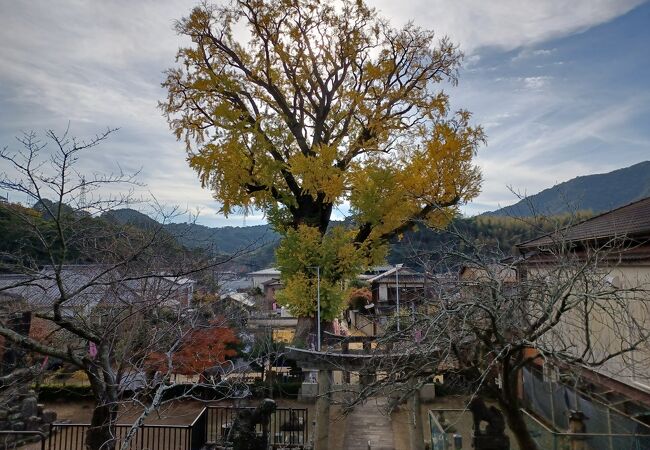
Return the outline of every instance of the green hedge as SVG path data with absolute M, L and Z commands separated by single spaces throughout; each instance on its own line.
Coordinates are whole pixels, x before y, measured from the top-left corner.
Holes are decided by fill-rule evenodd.
M 44 401 L 71 401 L 90 400 L 94 397 L 90 386 L 61 385 L 53 384 L 49 384 L 47 385 L 41 385 L 35 388 L 39 396 L 39 400 Z
M 251 389 L 254 397 L 259 398 L 263 398 L 271 396 L 274 398 L 285 398 L 296 399 L 298 396 L 302 382 L 298 381 L 293 382 L 278 382 L 272 383 L 271 387 L 266 383 L 258 382 L 251 386 Z

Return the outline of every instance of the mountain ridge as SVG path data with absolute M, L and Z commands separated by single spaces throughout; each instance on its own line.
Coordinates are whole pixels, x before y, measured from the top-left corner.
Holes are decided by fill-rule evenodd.
M 473 217 L 455 219 L 453 226 L 461 228 L 471 238 L 496 242 L 507 251 L 512 250 L 517 242 L 535 237 L 533 229 L 529 229 L 516 222 L 517 218 L 530 216 L 532 211 L 547 216 L 559 216 L 563 214 L 587 211 L 595 214 L 616 208 L 650 195 L 650 160 L 606 173 L 580 176 L 541 191 L 509 206 Z M 269 225 L 210 227 L 194 223 L 168 223 L 162 225 L 165 231 L 173 235 L 182 246 L 191 249 L 208 249 L 222 254 L 247 253 L 240 260 L 243 265 L 254 270 L 274 264 L 274 252 L 280 237 Z M 121 209 L 106 213 L 107 218 L 137 226 L 161 225 L 144 213 L 129 209 Z M 443 240 L 442 233 L 435 230 L 422 229 L 410 231 L 407 235 L 412 244 L 421 249 L 437 245 Z M 398 240 L 392 239 L 389 262 L 399 262 L 407 257 L 406 246 Z
M 501 216 L 526 217 L 538 214 L 551 216 L 569 212 L 582 211 L 590 211 L 595 214 L 604 212 L 622 206 L 650 195 L 650 161 L 644 161 L 633 165 L 604 173 L 579 176 L 526 197 L 514 204 L 481 214 L 485 216 Z

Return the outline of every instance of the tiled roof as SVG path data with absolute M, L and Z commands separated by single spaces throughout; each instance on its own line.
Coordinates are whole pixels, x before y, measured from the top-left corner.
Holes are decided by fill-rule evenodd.
M 130 279 L 117 271 L 105 272 L 106 267 L 99 265 L 73 265 L 62 267 L 61 276 L 65 291 L 72 297 L 64 303 L 66 307 L 76 307 L 93 308 L 101 302 L 120 303 L 132 303 L 141 301 L 145 298 L 149 300 L 164 301 L 169 298 L 180 288 L 193 281 L 186 278 L 179 278 L 155 276 L 146 276 L 142 278 Z M 54 273 L 51 268 L 47 267 L 30 277 L 26 276 L 9 274 L 0 276 L 0 296 L 22 297 L 35 307 L 49 307 L 61 298 L 61 293 L 57 285 Z
M 516 245 L 522 249 L 539 247 L 562 241 L 581 241 L 620 237 L 650 237 L 650 197 L 648 197 L 591 218 L 569 227 L 559 232 L 548 234 Z
M 251 296 L 245 293 L 231 292 L 227 294 L 223 298 L 230 299 L 243 305 L 250 308 L 254 307 L 255 303 Z
M 272 278 L 262 283 L 263 286 L 269 286 L 282 285 L 282 282 L 277 278 Z
M 274 267 L 270 267 L 272 268 L 268 268 L 253 272 L 248 273 L 249 276 L 267 276 L 280 275 L 280 270 Z
M 405 267 L 399 268 L 399 269 L 393 266 L 390 269 L 371 278 L 365 280 L 366 282 L 371 283 L 377 282 L 382 279 L 389 277 L 395 278 L 395 274 L 396 270 L 399 270 L 399 278 L 406 281 L 407 277 L 410 278 L 422 279 L 424 278 L 422 274 L 415 272 L 410 269 Z

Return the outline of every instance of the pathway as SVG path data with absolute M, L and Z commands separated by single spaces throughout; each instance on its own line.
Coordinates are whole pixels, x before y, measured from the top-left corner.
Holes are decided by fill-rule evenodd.
M 393 431 L 390 418 L 382 413 L 385 405 L 385 399 L 371 399 L 366 404 L 357 406 L 352 413 L 347 416 L 345 424 L 345 435 L 344 439 L 343 450 L 367 450 L 369 440 L 371 450 L 394 450 L 395 448 L 393 437 Z

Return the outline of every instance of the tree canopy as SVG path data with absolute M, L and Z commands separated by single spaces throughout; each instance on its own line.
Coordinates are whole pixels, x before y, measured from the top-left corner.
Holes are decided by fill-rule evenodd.
M 218 318 L 204 328 L 196 328 L 185 336 L 178 350 L 170 356 L 159 352 L 151 354 L 148 362 L 151 367 L 163 371 L 168 371 L 171 365 L 176 373 L 187 375 L 201 374 L 207 370 L 226 361 L 226 359 L 236 356 L 238 352 L 233 347 L 239 342 L 234 331 L 230 328 L 223 326 L 224 318 Z
M 177 32 L 192 39 L 192 44 L 178 51 L 179 66 L 168 71 L 164 85 L 169 95 L 161 106 L 175 135 L 186 143 L 189 165 L 197 171 L 203 186 L 211 189 L 226 215 L 238 209 L 263 211 L 278 231 L 299 230 L 300 226 L 314 227 L 323 237 L 328 229 L 333 208 L 342 204 L 350 213 L 348 241 L 366 255 L 366 265 L 378 254 L 372 249 L 422 221 L 434 226 L 447 223 L 458 205 L 478 195 L 481 177 L 472 160 L 485 135 L 480 127 L 471 125 L 468 110 L 451 111 L 448 95 L 439 87 L 444 83 L 456 84 L 462 54 L 448 38 L 436 39 L 433 32 L 409 24 L 397 29 L 361 1 L 286 0 L 282 1 L 242 0 L 223 6 L 200 5 L 177 24 Z M 313 258 L 307 264 L 318 267 L 325 264 Z M 333 270 L 335 282 L 343 271 Z M 307 274 L 305 266 L 296 272 Z M 282 271 L 285 285 L 290 281 Z

